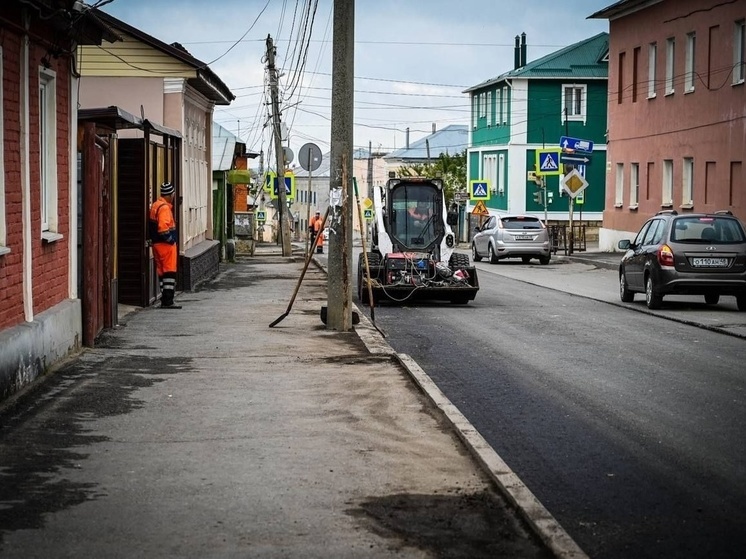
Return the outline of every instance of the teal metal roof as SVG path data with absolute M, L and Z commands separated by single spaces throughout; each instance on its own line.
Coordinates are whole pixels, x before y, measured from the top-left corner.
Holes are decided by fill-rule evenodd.
M 464 90 L 463 94 L 474 91 L 514 78 L 535 79 L 558 78 L 589 79 L 608 79 L 608 64 L 607 59 L 609 44 L 609 35 L 605 31 L 594 36 L 547 55 L 518 68 Z

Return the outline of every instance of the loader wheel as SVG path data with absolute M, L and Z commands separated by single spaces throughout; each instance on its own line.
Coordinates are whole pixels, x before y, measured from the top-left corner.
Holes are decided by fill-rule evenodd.
M 367 305 L 369 302 L 368 291 L 365 279 L 365 256 L 361 253 L 358 258 L 358 299 L 362 304 Z M 377 275 L 377 269 L 380 265 L 380 255 L 369 251 L 367 254 L 371 277 L 376 279 Z
M 461 253 L 453 253 L 450 258 L 449 265 L 450 269 L 461 269 L 468 268 L 470 265 L 469 255 Z

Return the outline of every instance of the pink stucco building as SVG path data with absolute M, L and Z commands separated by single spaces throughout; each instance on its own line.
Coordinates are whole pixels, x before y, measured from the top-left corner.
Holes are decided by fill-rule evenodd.
M 715 0 L 622 0 L 589 16 L 610 20 L 609 109 L 606 201 L 599 241 L 601 250 L 612 250 L 620 238 L 629 238 L 650 216 L 663 209 L 672 209 L 681 213 L 729 210 L 742 219 L 746 219 L 746 193 L 744 167 L 746 155 L 746 92 L 745 42 L 746 0 L 723 2 Z

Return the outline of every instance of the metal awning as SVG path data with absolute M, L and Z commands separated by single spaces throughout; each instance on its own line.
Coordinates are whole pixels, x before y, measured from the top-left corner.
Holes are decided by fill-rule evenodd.
M 177 130 L 168 128 L 153 122 L 147 119 L 142 119 L 116 106 L 112 106 L 103 108 L 80 109 L 78 112 L 78 122 L 94 122 L 98 125 L 109 129 L 113 131 L 124 129 L 138 129 L 143 130 L 147 127 L 150 132 L 154 132 L 160 135 L 182 138 L 182 134 Z

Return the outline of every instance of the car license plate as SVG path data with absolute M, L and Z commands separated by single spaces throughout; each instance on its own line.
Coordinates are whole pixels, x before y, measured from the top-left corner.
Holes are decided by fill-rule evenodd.
M 518 235 L 514 237 L 516 239 L 514 240 L 528 241 L 532 240 L 532 237 L 530 236 L 518 236 Z
M 726 267 L 728 264 L 728 260 L 725 258 L 721 258 L 703 257 L 701 258 L 691 258 L 691 263 L 693 267 Z

